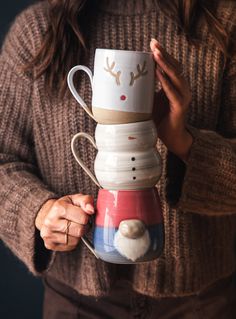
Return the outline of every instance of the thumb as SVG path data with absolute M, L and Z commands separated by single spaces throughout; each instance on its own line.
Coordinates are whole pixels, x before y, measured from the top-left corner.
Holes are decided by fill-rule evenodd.
M 69 197 L 73 205 L 81 207 L 86 213 L 90 214 L 90 215 L 94 213 L 94 201 L 93 196 L 89 195 L 77 194 L 72 194 L 74 195 L 69 195 Z

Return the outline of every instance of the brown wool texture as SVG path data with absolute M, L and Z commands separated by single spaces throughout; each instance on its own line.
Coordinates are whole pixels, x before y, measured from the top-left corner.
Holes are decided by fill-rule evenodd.
M 48 199 L 76 193 L 92 194 L 96 197 L 98 189 L 75 161 L 70 150 L 70 142 L 74 134 L 81 131 L 94 135 L 96 123 L 87 115 L 70 94 L 62 99 L 55 95 L 51 100 L 45 92 L 44 75 L 34 82 L 30 74 L 23 74 L 22 66 L 30 61 L 40 47 L 49 22 L 46 3 L 39 3 L 28 8 L 16 18 L 5 40 L 0 57 L 0 228 L 0 237 L 19 259 L 23 261 L 31 272 L 37 275 L 49 275 L 65 283 L 84 295 L 102 296 L 108 293 L 115 281 L 126 278 L 135 291 L 154 297 L 181 296 L 194 294 L 202 290 L 217 280 L 231 274 L 235 267 L 234 242 L 236 228 L 236 56 L 231 57 L 225 64 L 223 54 L 216 45 L 204 22 L 199 22 L 197 34 L 200 40 L 197 47 L 187 41 L 184 35 L 179 33 L 176 24 L 163 14 L 152 0 L 122 1 L 101 0 L 95 17 L 88 24 L 88 55 L 75 63 L 83 64 L 93 69 L 94 54 L 96 47 L 144 51 L 149 51 L 150 38 L 157 38 L 165 49 L 180 62 L 192 91 L 192 99 L 187 118 L 187 126 L 194 139 L 188 163 L 184 163 L 168 151 L 159 139 L 157 145 L 163 161 L 162 177 L 157 186 L 161 197 L 165 227 L 165 244 L 163 253 L 157 260 L 137 265 L 114 265 L 97 260 L 81 242 L 75 251 L 52 253 L 46 250 L 35 227 L 35 219 L 40 208 Z M 217 15 L 229 34 L 235 35 L 236 6 L 218 1 Z M 87 142 L 81 141 L 80 149 L 83 159 L 92 169 L 96 152 Z M 89 80 L 84 74 L 78 82 L 79 94 L 91 105 L 91 90 Z

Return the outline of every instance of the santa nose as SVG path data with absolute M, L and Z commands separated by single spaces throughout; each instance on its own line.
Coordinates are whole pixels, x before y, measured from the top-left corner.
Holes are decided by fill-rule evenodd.
M 122 221 L 119 225 L 119 230 L 121 234 L 125 237 L 135 239 L 140 237 L 144 234 L 145 230 L 145 226 L 143 222 L 139 220 L 131 219 L 130 220 L 126 220 Z

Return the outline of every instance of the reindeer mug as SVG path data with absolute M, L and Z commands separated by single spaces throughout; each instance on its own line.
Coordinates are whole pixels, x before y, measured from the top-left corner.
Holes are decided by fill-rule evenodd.
M 106 49 L 96 49 L 94 67 L 94 76 L 90 69 L 82 65 L 75 66 L 69 72 L 67 80 L 69 88 L 74 97 L 87 113 L 91 117 L 100 124 L 120 124 L 143 121 L 150 119 L 152 114 L 155 86 L 155 64 L 151 53 L 146 52 Z M 75 88 L 74 77 L 75 73 L 80 70 L 86 72 L 90 80 L 92 88 L 92 109 L 87 105 Z

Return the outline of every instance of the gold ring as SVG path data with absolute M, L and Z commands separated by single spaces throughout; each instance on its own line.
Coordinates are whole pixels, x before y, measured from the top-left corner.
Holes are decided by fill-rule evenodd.
M 67 220 L 67 226 L 65 231 L 66 241 L 65 239 L 65 244 L 68 245 L 68 240 L 69 228 L 71 224 L 71 221 L 69 220 Z

